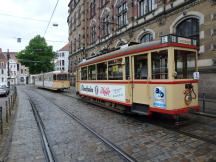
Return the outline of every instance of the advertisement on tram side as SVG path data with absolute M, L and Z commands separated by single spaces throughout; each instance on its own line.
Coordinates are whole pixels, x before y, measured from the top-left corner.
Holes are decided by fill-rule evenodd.
M 125 102 L 125 86 L 121 85 L 116 85 L 100 84 L 82 83 L 80 85 L 80 93 L 96 97 L 101 97 L 107 99 L 123 102 Z
M 167 104 L 166 106 L 166 92 L 165 87 L 155 87 L 154 90 L 154 101 L 153 105 L 156 107 L 162 108 L 166 108 Z

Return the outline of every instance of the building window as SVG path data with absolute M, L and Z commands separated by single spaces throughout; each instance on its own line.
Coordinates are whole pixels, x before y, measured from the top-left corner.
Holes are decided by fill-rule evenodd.
M 20 82 L 24 82 L 24 77 L 20 77 Z
M 140 43 L 148 42 L 153 41 L 153 35 L 150 33 L 146 33 L 148 34 L 144 34 L 140 39 Z
M 124 2 L 120 4 L 117 8 L 117 19 L 118 27 L 120 28 L 126 25 L 127 23 L 127 6 L 126 8 L 127 4 L 128 3 Z
M 92 0 L 94 1 L 90 4 L 90 17 L 93 18 L 96 14 L 96 0 Z
M 155 0 L 139 0 L 139 16 L 143 16 L 151 12 L 155 9 Z
M 101 26 L 102 30 L 101 28 L 102 34 L 102 36 L 106 36 L 109 35 L 109 24 L 110 26 L 109 22 L 110 24 L 109 19 L 109 15 L 105 15 L 102 19 L 102 23 L 101 21 L 102 25 L 101 23 L 102 28 Z
M 62 60 L 62 66 L 66 65 L 65 64 L 64 60 Z
M 82 24 L 81 23 L 81 6 L 79 6 L 78 15 L 78 25 Z
M 76 29 L 77 19 L 77 13 L 75 11 L 74 16 L 74 31 Z
M 79 33 L 78 42 L 78 49 L 82 48 L 81 47 L 81 35 Z
M 1 74 L 4 74 L 4 70 L 2 68 L 1 70 Z
M 91 40 L 91 44 L 95 43 L 96 41 L 96 25 L 95 24 L 93 25 L 92 26 L 90 30 L 92 30 L 90 32 Z
M 76 37 L 74 40 L 74 53 L 76 50 Z
M 190 38 L 192 39 L 196 39 L 199 45 L 199 20 L 196 18 L 189 18 L 185 20 L 180 23 L 176 26 L 176 35 L 177 35 Z

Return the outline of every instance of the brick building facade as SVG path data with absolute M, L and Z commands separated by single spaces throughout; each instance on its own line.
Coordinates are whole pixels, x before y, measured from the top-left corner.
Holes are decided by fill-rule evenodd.
M 213 84 L 216 79 L 215 68 L 216 70 L 216 1 L 214 0 L 132 0 L 71 0 L 68 6 L 69 10 L 68 22 L 69 28 L 69 41 L 71 46 L 70 53 L 70 61 L 69 68 L 71 72 L 75 72 L 75 65 L 87 57 L 97 54 L 100 50 L 114 48 L 130 42 L 137 42 L 141 43 L 159 39 L 161 35 L 165 35 L 170 33 L 198 39 L 199 45 L 199 71 L 201 72 L 200 89 L 200 93 L 207 92 L 209 97 L 213 97 L 216 96 L 216 86 Z

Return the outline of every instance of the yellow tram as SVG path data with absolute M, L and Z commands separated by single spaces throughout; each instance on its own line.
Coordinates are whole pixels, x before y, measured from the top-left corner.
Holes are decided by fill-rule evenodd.
M 54 90 L 61 90 L 70 88 L 69 73 L 60 71 L 53 71 L 51 72 L 38 74 L 34 75 L 34 82 L 35 86 L 42 88 L 44 88 Z
M 131 46 L 124 48 L 105 54 L 83 61 L 78 65 L 78 69 L 76 73 L 76 90 L 78 95 L 94 102 L 98 102 L 120 112 L 131 112 L 141 114 L 149 115 L 155 112 L 173 115 L 177 115 L 188 112 L 190 110 L 199 111 L 198 98 L 198 83 L 199 75 L 197 65 L 197 51 L 196 40 L 180 37 L 173 35 L 165 35 L 167 36 L 162 36 L 160 41 L 155 41 Z

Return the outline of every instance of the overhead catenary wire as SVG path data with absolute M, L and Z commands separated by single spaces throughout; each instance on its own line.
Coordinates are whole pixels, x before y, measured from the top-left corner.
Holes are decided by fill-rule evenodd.
M 50 24 L 53 16 L 57 7 L 59 0 L 57 0 L 57 1 L 52 13 L 47 26 L 44 33 L 43 37 L 45 37 L 46 34 Z
M 18 16 L 10 14 L 2 13 L 0 11 L 0 16 L 6 16 L 16 18 L 22 19 L 30 21 L 34 21 L 43 22 L 45 23 L 49 21 L 47 20 L 36 19 L 31 17 L 26 17 Z

